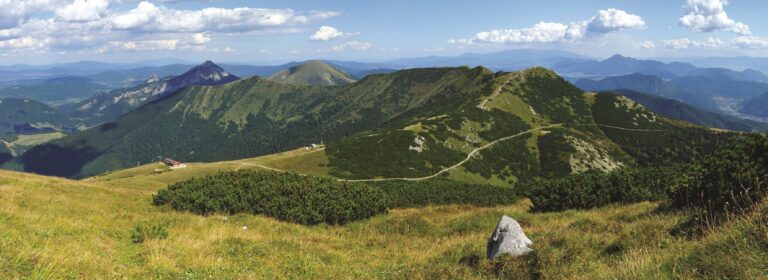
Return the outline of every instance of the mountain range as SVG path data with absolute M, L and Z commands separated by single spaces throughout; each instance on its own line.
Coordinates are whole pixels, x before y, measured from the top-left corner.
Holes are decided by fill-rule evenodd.
M 354 179 L 419 178 L 447 177 L 459 181 L 506 185 L 594 170 L 608 171 L 622 167 L 656 163 L 660 157 L 666 160 L 682 159 L 698 153 L 690 150 L 710 148 L 707 144 L 683 146 L 649 158 L 646 149 L 658 149 L 670 141 L 709 142 L 719 139 L 711 130 L 679 123 L 656 115 L 625 97 L 609 94 L 587 94 L 545 68 L 533 68 L 518 72 L 493 72 L 486 68 L 453 67 L 413 69 L 369 76 L 352 84 L 336 86 L 311 86 L 280 83 L 257 77 L 248 78 L 217 86 L 192 86 L 160 97 L 110 122 L 31 149 L 16 160 L 27 171 L 58 176 L 83 177 L 154 161 L 161 157 L 171 157 L 184 161 L 216 161 L 264 155 L 319 143 L 328 144 L 321 154 L 324 167 L 337 177 Z M 669 130 L 668 134 L 652 133 L 660 130 Z

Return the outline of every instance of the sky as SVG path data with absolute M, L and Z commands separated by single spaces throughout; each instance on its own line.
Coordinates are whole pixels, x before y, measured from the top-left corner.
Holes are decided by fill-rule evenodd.
M 606 58 L 616 53 L 641 58 L 667 58 L 721 56 L 768 56 L 768 19 L 763 15 L 768 9 L 768 0 L 546 0 L 535 1 L 509 0 L 389 0 L 385 1 L 337 0 L 0 0 L 0 64 L 44 64 L 91 60 L 111 62 L 130 62 L 169 58 L 191 61 L 211 59 L 218 61 L 263 64 L 318 58 L 369 61 L 426 56 L 444 56 L 525 48 L 566 50 L 592 58 Z

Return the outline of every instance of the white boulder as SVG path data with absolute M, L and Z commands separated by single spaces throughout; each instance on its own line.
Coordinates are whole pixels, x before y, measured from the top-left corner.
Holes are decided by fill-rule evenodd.
M 507 216 L 503 216 L 499 222 L 494 232 L 488 240 L 487 249 L 487 256 L 490 260 L 494 260 L 501 255 L 508 254 L 515 257 L 525 255 L 533 251 L 529 246 L 532 245 L 532 241 L 525 235 L 522 228 L 518 222 Z

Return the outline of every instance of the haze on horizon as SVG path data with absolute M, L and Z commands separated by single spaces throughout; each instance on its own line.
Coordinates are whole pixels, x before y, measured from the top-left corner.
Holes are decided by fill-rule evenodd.
M 268 63 L 315 58 L 371 61 L 420 56 L 446 56 L 467 53 L 483 53 L 509 49 L 557 49 L 595 58 L 606 58 L 616 53 L 643 58 L 666 58 L 720 56 L 768 56 L 768 32 L 762 12 L 768 8 L 768 2 L 755 0 L 608 1 L 604 0 L 576 1 L 557 0 L 544 2 L 487 0 L 482 3 L 459 1 L 388 1 L 381 3 L 333 0 L 329 1 L 160 0 L 9 0 L 0 2 L 0 64 L 48 64 L 90 60 L 110 62 L 128 62 L 170 58 L 188 61 L 216 60 L 221 62 Z

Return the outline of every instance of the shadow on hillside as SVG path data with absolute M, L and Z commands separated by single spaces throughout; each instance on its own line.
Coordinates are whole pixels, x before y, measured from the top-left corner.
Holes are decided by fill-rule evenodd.
M 21 156 L 20 161 L 24 167 L 24 171 L 43 175 L 65 177 L 73 177 L 77 176 L 84 165 L 97 157 L 100 154 L 90 146 L 77 148 L 64 147 L 53 144 L 46 144 L 32 148 Z
M 0 165 L 1 165 L 13 159 L 13 156 L 11 154 L 7 153 L 0 153 Z

